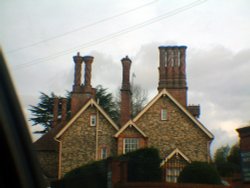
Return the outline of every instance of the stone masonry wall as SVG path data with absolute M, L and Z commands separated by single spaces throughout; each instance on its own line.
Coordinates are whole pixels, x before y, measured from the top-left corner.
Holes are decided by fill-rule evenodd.
M 61 149 L 61 178 L 68 172 L 76 168 L 93 161 L 97 159 L 96 156 L 96 135 L 97 131 L 96 130 L 97 126 L 90 126 L 90 115 L 96 114 L 98 118 L 97 112 L 99 115 L 99 122 L 97 119 L 98 125 L 98 148 L 105 146 L 109 147 L 109 156 L 114 155 L 117 149 L 114 136 L 112 136 L 116 133 L 116 129 L 107 121 L 105 117 L 98 112 L 95 107 L 88 107 L 83 113 L 68 129 L 62 136 L 61 139 L 62 148 Z
M 181 111 L 169 98 L 165 96 L 160 98 L 141 118 L 137 120 L 136 124 L 148 137 L 148 147 L 152 146 L 158 148 L 160 153 L 161 158 L 165 158 L 169 154 L 176 148 L 182 151 L 190 160 L 195 161 L 208 161 L 210 153 L 207 146 L 209 139 L 207 135 L 192 121 L 190 120 L 188 116 Z M 167 120 L 163 121 L 161 118 L 160 113 L 162 108 L 167 109 Z
M 57 178 L 58 176 L 58 153 L 53 151 L 37 151 L 37 154 L 40 165 L 42 169 L 42 171 L 46 177 L 51 178 Z

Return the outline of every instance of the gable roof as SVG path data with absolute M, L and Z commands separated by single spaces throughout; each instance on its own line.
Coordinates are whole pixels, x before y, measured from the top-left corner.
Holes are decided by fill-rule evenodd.
M 74 118 L 71 118 L 69 122 L 57 133 L 54 138 L 57 139 L 69 128 L 82 113 L 90 106 L 95 106 L 100 113 L 104 116 L 117 131 L 120 129 L 118 127 L 113 121 L 107 114 L 100 106 L 100 105 L 97 104 L 94 99 L 91 98 L 91 99 L 87 101 L 87 103 L 78 111 L 79 112 L 72 117 Z
M 55 139 L 54 141 L 54 136 L 66 125 L 64 124 L 59 123 L 53 128 L 43 135 L 37 140 L 33 143 L 35 147 L 34 148 L 35 150 L 42 151 L 58 151 L 59 149 L 59 144 Z
M 191 163 L 191 160 L 186 156 L 177 148 L 174 150 L 162 161 L 161 166 L 167 162 L 169 161 L 167 160 L 169 160 L 176 154 L 181 155 L 187 162 Z
M 133 120 L 133 122 L 136 122 L 151 106 L 156 103 L 156 102 L 159 98 L 163 96 L 167 96 L 182 112 L 186 114 L 189 118 L 190 119 L 211 139 L 215 138 L 214 137 L 212 133 L 200 122 L 185 108 L 173 97 L 171 95 L 166 89 L 164 89 L 156 95 L 144 108 Z
M 131 120 L 129 120 L 115 135 L 113 136 L 117 138 L 124 130 L 126 130 L 127 127 L 132 126 L 139 132 L 142 136 L 147 137 L 145 133 L 140 129 L 137 127 L 135 123 Z

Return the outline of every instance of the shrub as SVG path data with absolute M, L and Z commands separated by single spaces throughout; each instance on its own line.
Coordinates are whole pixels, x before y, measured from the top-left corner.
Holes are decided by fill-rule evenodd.
M 146 149 L 142 149 L 123 155 L 117 157 L 116 159 L 121 160 L 126 160 L 128 163 L 128 181 L 157 181 L 161 180 L 160 157 L 157 149 L 148 148 Z M 81 187 L 90 188 L 107 188 L 107 166 L 108 160 L 100 160 L 102 161 L 97 161 L 83 166 L 75 169 L 69 172 L 60 180 L 54 183 L 54 187 L 75 188 Z
M 144 149 L 141 149 L 127 154 L 120 157 L 120 159 L 124 159 L 128 161 L 128 181 L 140 181 L 138 182 L 147 181 L 160 181 L 161 179 L 162 169 L 161 171 L 160 165 L 161 159 L 160 159 L 158 150 L 153 148 L 148 148 Z
M 82 187 L 89 188 L 106 188 L 107 186 L 107 161 L 105 160 L 100 160 L 102 161 L 97 161 L 83 166 L 75 169 L 67 173 L 64 177 L 64 178 L 59 182 L 65 186 L 63 187 L 78 188 Z
M 193 162 L 185 167 L 180 174 L 178 181 L 180 183 L 189 183 L 208 184 L 221 184 L 221 180 L 217 170 L 211 165 L 205 162 Z

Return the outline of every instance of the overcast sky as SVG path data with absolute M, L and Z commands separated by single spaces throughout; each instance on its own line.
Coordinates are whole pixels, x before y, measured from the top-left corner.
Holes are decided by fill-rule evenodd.
M 95 57 L 93 66 L 92 85 L 96 86 L 101 83 L 109 92 L 116 93 L 121 84 L 121 59 L 127 55 L 131 58 L 132 62 L 131 72 L 136 74 L 134 81 L 148 91 L 149 99 L 157 94 L 158 78 L 158 45 L 187 45 L 187 64 L 188 100 L 189 104 L 200 104 L 201 108 L 200 120 L 215 136 L 212 146 L 213 151 L 220 146 L 235 143 L 239 137 L 234 129 L 246 125 L 250 118 L 250 46 L 250 0 L 125 0 L 52 0 L 0 0 L 0 42 L 10 70 L 27 119 L 31 117 L 27 105 L 37 105 L 40 91 L 47 93 L 54 92 L 60 95 L 64 95 L 66 90 L 71 91 L 73 80 L 73 73 L 74 65 L 72 58 L 78 51 L 83 55 L 91 55 Z

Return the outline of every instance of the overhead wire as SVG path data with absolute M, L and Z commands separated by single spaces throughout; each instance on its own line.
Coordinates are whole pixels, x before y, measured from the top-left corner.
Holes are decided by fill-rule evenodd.
M 157 2 L 159 0 L 153 0 L 148 3 L 141 5 L 123 12 L 107 17 L 89 24 L 79 27 L 69 31 L 63 33 L 52 37 L 47 38 L 31 44 L 14 49 L 8 51 L 5 53 L 12 53 L 25 49 L 39 45 L 46 42 L 60 38 L 73 33 L 84 30 L 88 28 L 96 25 L 113 19 L 130 13 L 136 11 L 145 7 L 153 4 Z
M 88 42 L 74 47 L 69 49 L 58 52 L 46 57 L 38 58 L 15 67 L 16 70 L 29 67 L 39 63 L 65 55 L 66 55 L 76 50 L 77 50 L 93 46 L 101 43 L 114 38 L 125 34 L 139 29 L 159 21 L 175 15 L 190 9 L 194 7 L 202 4 L 208 0 L 198 0 L 181 7 L 165 13 L 161 15 L 138 24 L 132 26 L 121 30 L 117 32 L 113 33 Z

